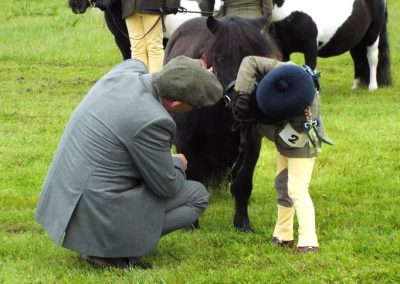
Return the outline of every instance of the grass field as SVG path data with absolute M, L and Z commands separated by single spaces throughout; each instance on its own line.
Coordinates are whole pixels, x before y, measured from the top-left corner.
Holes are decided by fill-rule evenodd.
M 210 189 L 212 201 L 201 221 L 201 230 L 190 232 L 177 232 L 162 239 L 153 255 L 144 259 L 154 266 L 148 270 L 134 269 L 120 270 L 93 267 L 79 260 L 77 253 L 54 246 L 47 235 L 33 219 L 42 183 L 64 127 L 69 116 L 93 83 L 115 64 L 122 59 L 99 11 L 92 10 L 83 15 L 73 15 L 63 0 L 13 0 L 0 2 L 0 283 L 281 283 L 400 283 L 400 148 L 397 137 L 400 133 L 399 55 L 400 51 L 400 0 L 388 0 L 389 18 L 388 24 L 394 85 L 371 92 L 364 88 L 351 92 L 353 66 L 349 54 L 318 61 L 322 77 L 322 110 L 329 135 L 337 144 L 333 147 L 326 146 L 318 159 L 310 189 L 316 209 L 317 227 L 322 252 L 316 255 L 296 255 L 291 251 L 274 247 L 269 244 L 276 216 L 276 204 L 273 186 L 274 168 L 274 146 L 265 140 L 254 178 L 254 189 L 249 210 L 256 231 L 252 234 L 238 233 L 233 228 L 233 201 L 226 186 Z M 302 64 L 302 57 L 296 54 L 292 60 Z

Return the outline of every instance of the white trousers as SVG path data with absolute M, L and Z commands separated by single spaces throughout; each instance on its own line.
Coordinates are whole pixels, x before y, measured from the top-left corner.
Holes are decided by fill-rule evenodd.
M 131 45 L 132 57 L 134 59 L 139 59 L 147 65 L 150 73 L 158 72 L 162 69 L 164 57 L 163 42 L 163 37 L 162 22 L 159 15 L 141 14 L 136 12 L 125 19 L 129 35 Z
M 315 158 L 289 158 L 278 153 L 277 158 L 277 173 L 275 181 L 275 186 L 278 196 L 278 210 L 277 219 L 274 231 L 273 236 L 284 241 L 294 240 L 293 231 L 293 224 L 295 214 L 297 215 L 298 225 L 298 247 L 311 246 L 318 247 L 318 242 L 315 225 L 315 213 L 313 204 L 308 190 L 315 162 Z

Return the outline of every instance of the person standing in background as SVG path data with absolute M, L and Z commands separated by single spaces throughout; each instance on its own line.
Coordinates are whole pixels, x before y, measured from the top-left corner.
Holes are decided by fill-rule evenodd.
M 267 18 L 264 29 L 268 31 L 271 21 L 273 6 L 272 0 L 226 0 L 221 2 L 221 6 L 213 15 L 217 17 L 228 16 L 237 16 L 249 18 L 255 18 L 265 16 Z
M 122 0 L 122 16 L 125 20 L 131 45 L 132 59 L 138 59 L 145 63 L 150 73 L 158 72 L 162 69 L 164 57 L 163 42 L 163 26 L 164 16 L 168 14 L 177 13 L 180 4 L 180 0 L 168 0 L 164 1 L 156 0 Z

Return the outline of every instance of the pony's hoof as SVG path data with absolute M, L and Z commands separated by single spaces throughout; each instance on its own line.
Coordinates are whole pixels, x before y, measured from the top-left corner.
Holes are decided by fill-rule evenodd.
M 358 88 L 359 86 L 360 88 L 361 82 L 359 79 L 354 79 L 352 87 L 352 90 L 354 90 Z
M 374 91 L 378 89 L 378 86 L 376 85 L 369 85 L 368 89 L 370 90 L 368 91 Z
M 244 225 L 246 226 L 235 226 L 236 229 L 241 232 L 248 233 L 253 233 L 255 232 L 253 228 L 249 225 Z

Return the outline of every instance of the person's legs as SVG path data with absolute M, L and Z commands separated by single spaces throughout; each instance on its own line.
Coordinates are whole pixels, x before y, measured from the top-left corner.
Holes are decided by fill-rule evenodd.
M 293 201 L 294 207 L 297 215 L 299 227 L 298 232 L 298 247 L 318 247 L 318 242 L 315 225 L 315 213 L 313 203 L 309 194 L 308 189 L 312 174 L 315 162 L 315 158 L 288 158 L 288 192 L 290 197 Z
M 162 235 L 165 235 L 176 230 L 189 227 L 192 224 L 197 220 L 207 207 L 209 200 L 209 195 L 205 188 L 201 183 L 194 181 L 186 181 L 184 187 L 175 197 L 171 198 L 166 201 L 166 211 Z
M 294 211 L 293 203 L 291 199 L 288 194 L 288 189 L 287 185 L 288 179 L 288 169 L 287 158 L 286 158 L 278 153 L 277 156 L 277 170 L 275 180 L 275 187 L 277 194 L 278 208 L 277 219 L 275 227 L 273 234 L 273 238 L 272 242 L 279 245 L 284 246 L 292 246 L 293 242 L 293 224 L 295 209 Z
M 201 183 L 194 181 L 186 181 L 184 187 L 177 195 L 172 198 L 166 200 L 165 209 L 166 210 L 162 234 L 163 236 L 176 230 L 189 227 L 192 224 L 198 219 L 207 207 L 209 200 L 209 195 L 206 189 Z M 137 266 L 143 268 L 148 268 L 150 264 L 142 262 L 140 257 L 122 258 L 112 258 L 88 256 L 81 253 L 81 259 L 88 261 L 90 263 L 97 265 L 107 265 L 120 268 L 124 268 Z
M 145 40 L 147 49 L 148 61 L 148 68 L 150 73 L 158 72 L 162 69 L 163 65 L 164 56 L 163 43 L 163 32 L 162 21 L 159 15 L 141 15 L 142 19 L 143 27 L 146 35 Z
M 134 59 L 138 59 L 145 63 L 147 67 L 149 65 L 148 58 L 146 42 L 145 35 L 146 30 L 143 25 L 142 19 L 142 15 L 136 12 L 131 15 L 125 18 L 126 25 L 128 30 L 129 38 L 131 45 L 131 53 L 132 51 L 131 58 Z

